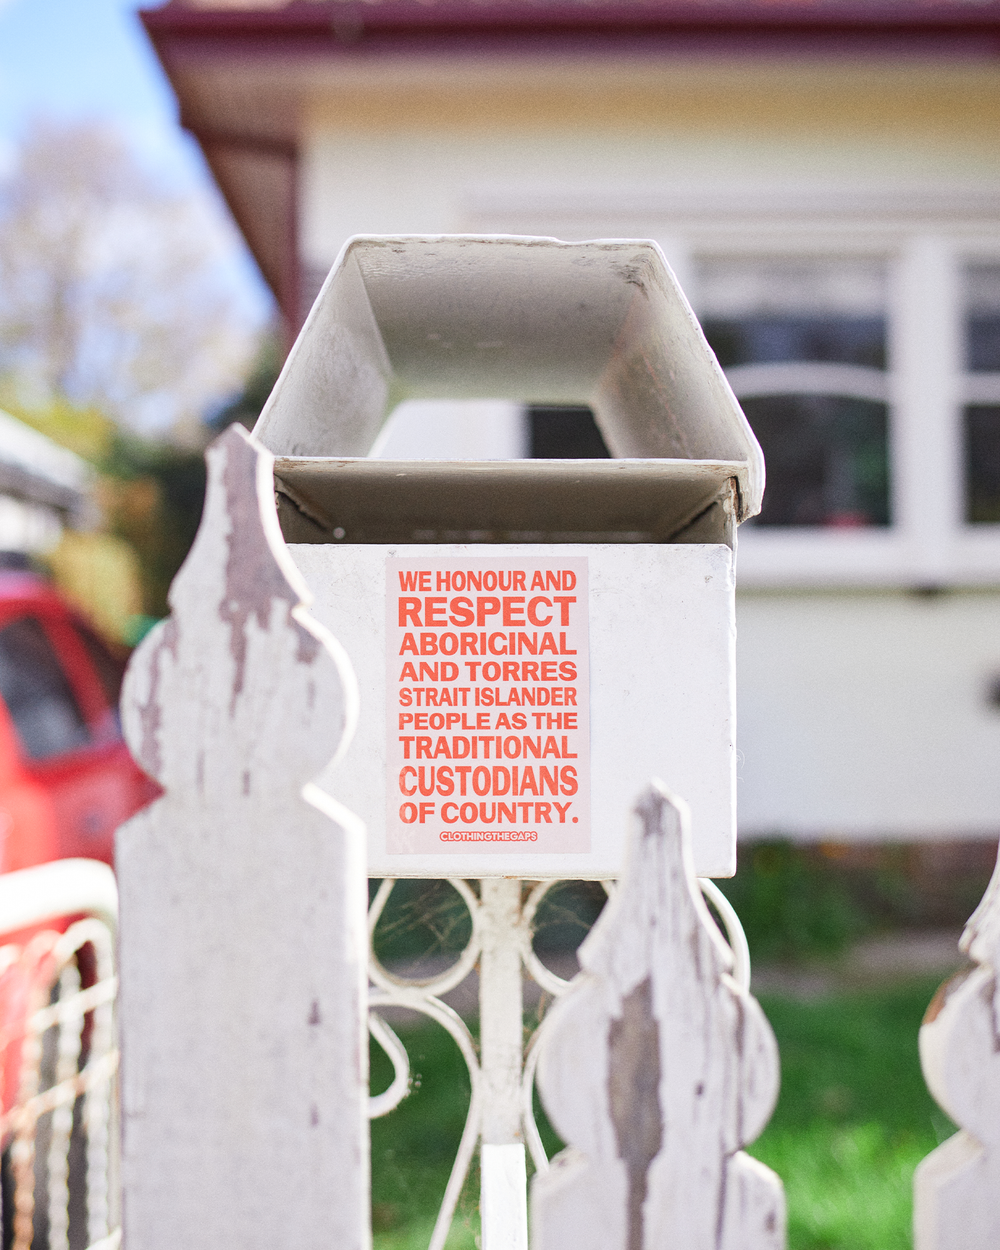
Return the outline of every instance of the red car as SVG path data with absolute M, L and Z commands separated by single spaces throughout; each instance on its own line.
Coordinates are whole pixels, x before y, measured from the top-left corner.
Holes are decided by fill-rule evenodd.
M 113 652 L 44 580 L 27 571 L 0 568 L 0 871 L 5 873 L 65 858 L 83 857 L 113 863 L 115 828 L 153 798 L 159 790 L 134 764 L 121 735 L 117 708 L 125 657 Z M 71 917 L 16 933 L 0 933 L 0 1126 L 0 1180 L 4 1195 L 0 1232 L 4 1247 L 12 1242 L 15 1170 L 12 1162 L 11 1133 L 18 1130 L 8 1115 L 24 1095 L 24 1050 L 29 1018 L 46 1003 L 59 970 L 53 952 Z M 93 985 L 97 969 L 90 946 L 76 953 L 83 986 Z M 80 1188 L 80 1166 L 67 1163 L 74 1192 Z M 36 1164 L 29 1162 L 28 1184 L 33 1193 L 39 1183 Z M 93 1025 L 91 1016 L 79 1038 L 86 1054 Z M 36 1126 L 32 1120 L 24 1136 L 30 1156 Z M 37 1071 L 47 1089 L 56 1081 L 56 1073 Z M 49 1244 L 36 1229 L 35 1244 Z
M 158 789 L 135 765 L 121 736 L 117 707 L 124 664 L 45 581 L 29 572 L 0 570 L 0 871 L 6 872 L 66 857 L 86 857 L 112 863 L 115 828 L 154 797 Z

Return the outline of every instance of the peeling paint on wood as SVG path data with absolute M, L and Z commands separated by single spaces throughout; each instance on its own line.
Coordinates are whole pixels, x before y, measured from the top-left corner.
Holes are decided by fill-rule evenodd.
M 262 631 L 269 628 L 273 600 L 283 601 L 290 609 L 298 604 L 301 593 L 289 581 L 266 540 L 257 493 L 241 488 L 255 477 L 259 452 L 248 440 L 233 439 L 226 458 L 223 476 L 231 523 L 227 539 L 228 552 L 225 571 L 225 592 L 219 605 L 220 617 L 230 627 L 230 647 L 237 666 L 233 686 L 233 700 L 242 692 L 245 680 L 248 621 L 252 614 Z M 319 651 L 316 637 L 298 625 L 299 662 L 311 663 Z
M 363 1250 L 369 1245 L 368 1192 L 365 863 L 363 826 L 310 782 L 351 735 L 358 702 L 353 675 L 338 644 L 306 613 L 304 584 L 285 552 L 274 510 L 271 457 L 238 427 L 231 427 L 208 449 L 209 483 L 204 516 L 194 547 L 170 591 L 172 617 L 149 636 L 131 660 L 123 703 L 123 720 L 131 748 L 165 793 L 119 831 L 117 861 L 121 899 L 121 992 L 124 1242 L 132 1250 L 244 1249 Z
M 974 966 L 959 972 L 941 987 L 930 1004 L 920 1032 L 920 1056 L 927 1085 L 939 1104 L 962 1128 L 921 1162 L 914 1176 L 914 1250 L 994 1250 L 1000 1243 L 1000 987 L 1000 860 L 983 899 L 967 926 L 959 947 L 974 961 Z
M 569 1145 L 549 1171 L 534 1178 L 532 1208 L 533 1250 L 780 1250 L 784 1245 L 784 1196 L 779 1178 L 740 1150 L 763 1130 L 778 1094 L 778 1056 L 772 1032 L 758 1005 L 729 976 L 733 958 L 706 908 L 692 868 L 685 804 L 653 784 L 639 803 L 626 873 L 617 892 L 580 950 L 581 975 L 545 1022 L 538 1076 L 540 1095 L 554 1127 Z
M 649 1167 L 662 1146 L 663 1130 L 659 1093 L 660 1069 L 658 1024 L 652 1013 L 651 981 L 648 977 L 622 999 L 622 1016 L 610 1022 L 608 1045 L 609 1060 L 608 1087 L 609 1108 L 614 1125 L 619 1157 L 625 1161 L 628 1179 L 628 1250 L 643 1250 L 643 1207 L 647 1194 L 647 1176 Z

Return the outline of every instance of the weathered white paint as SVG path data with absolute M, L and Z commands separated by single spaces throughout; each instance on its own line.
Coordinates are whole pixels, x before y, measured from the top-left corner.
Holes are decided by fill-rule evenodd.
M 520 1082 L 523 1038 L 520 934 L 518 930 L 521 920 L 521 881 L 509 878 L 494 878 L 481 881 L 480 1040 L 483 1089 L 482 1137 L 485 1144 L 500 1145 L 516 1144 L 521 1138 Z
M 369 865 L 374 876 L 482 876 L 498 872 L 526 877 L 615 877 L 621 872 L 631 798 L 652 775 L 666 776 L 692 803 L 695 868 L 701 876 L 729 876 L 735 870 L 733 699 L 732 555 L 724 545 L 569 544 L 514 547 L 483 544 L 406 546 L 295 544 L 288 548 L 315 596 L 314 614 L 346 647 L 366 693 L 354 742 L 346 755 L 323 775 L 322 784 L 365 819 L 369 832 Z M 416 560 L 421 551 L 428 556 L 588 556 L 590 567 L 591 792 L 592 834 L 591 852 L 555 854 L 515 851 L 462 850 L 439 854 L 388 855 L 385 840 L 386 747 L 385 701 L 393 696 L 385 677 L 385 583 L 383 567 L 387 555 Z
M 527 1185 L 525 1148 L 522 1144 L 492 1145 L 484 1142 L 481 1147 L 481 1243 L 484 1250 L 528 1250 L 528 1236 Z
M 655 784 L 642 797 L 625 876 L 579 953 L 582 974 L 544 1023 L 538 1085 L 546 1111 L 568 1147 L 533 1184 L 533 1250 L 650 1250 L 668 1245 L 700 1250 L 779 1250 L 784 1244 L 784 1197 L 779 1178 L 740 1151 L 766 1125 L 778 1092 L 778 1055 L 773 1035 L 758 1004 L 731 978 L 732 956 L 709 915 L 692 870 L 686 806 Z
M 271 457 L 235 426 L 209 448 L 209 493 L 195 546 L 171 590 L 172 616 L 151 634 L 132 659 L 123 704 L 126 734 L 137 760 L 164 786 L 165 795 L 119 830 L 117 859 L 121 897 L 121 1017 L 124 1119 L 124 1242 L 133 1250 L 219 1247 L 363 1250 L 369 1243 L 368 1202 L 365 875 L 363 826 L 310 782 L 353 731 L 357 699 L 352 672 L 339 646 L 304 610 L 307 593 L 283 547 L 274 510 Z
M 390 390 L 408 397 L 497 398 L 590 404 L 613 457 L 658 459 L 668 496 L 672 461 L 734 461 L 733 475 L 739 480 L 738 521 L 758 512 L 764 483 L 763 459 L 759 446 L 658 245 L 645 239 L 608 239 L 569 244 L 549 237 L 453 236 L 358 237 L 347 242 L 315 302 L 255 427 L 256 436 L 280 457 L 357 457 L 370 455 L 385 420 Z M 327 472 L 335 479 L 339 466 L 331 461 Z
M 959 945 L 976 966 L 956 975 L 937 992 L 920 1031 L 920 1053 L 925 1079 L 936 1100 L 960 1127 L 959 1131 L 919 1164 L 914 1179 L 914 1250 L 994 1250 L 1000 1240 L 1000 1028 L 1000 861 L 983 899 L 967 926 Z
M 509 878 L 494 878 L 481 881 L 480 1036 L 482 1087 L 481 1163 L 482 1229 L 483 1250 L 527 1250 L 526 1164 L 521 1128 L 521 1084 L 523 1039 L 521 957 L 521 881 Z

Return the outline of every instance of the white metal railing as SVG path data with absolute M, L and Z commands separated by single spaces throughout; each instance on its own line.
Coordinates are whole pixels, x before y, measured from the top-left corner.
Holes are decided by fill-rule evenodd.
M 12 1210 L 0 1208 L 5 1238 L 17 1250 L 43 1245 L 49 1250 L 115 1250 L 120 1241 L 116 1084 L 118 1061 L 114 1016 L 117 987 L 114 960 L 117 895 L 112 870 L 95 861 L 67 860 L 0 876 L 0 934 L 30 930 L 24 943 L 0 945 L 0 1051 L 4 1064 L 4 1084 L 9 1103 L 0 1121 L 0 1134 L 12 1176 Z M 63 931 L 40 926 L 82 915 Z

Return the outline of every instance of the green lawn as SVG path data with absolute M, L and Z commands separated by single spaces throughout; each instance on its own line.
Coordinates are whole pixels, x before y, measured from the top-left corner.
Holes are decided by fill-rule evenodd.
M 773 995 L 761 998 L 781 1048 L 782 1090 L 772 1121 L 750 1152 L 776 1170 L 784 1180 L 788 1201 L 790 1250 L 902 1250 L 911 1246 L 912 1174 L 917 1162 L 955 1130 L 925 1089 L 917 1051 L 918 1027 L 938 982 L 923 980 L 892 988 L 833 995 L 804 1003 Z
M 805 1002 L 775 995 L 760 998 L 775 1030 L 782 1056 L 782 1093 L 772 1121 L 751 1152 L 778 1172 L 785 1184 L 789 1204 L 789 1250 L 903 1250 L 911 1245 L 911 1178 L 916 1163 L 954 1130 L 924 1088 L 917 1055 L 917 1029 L 937 982 L 924 980 L 885 989 L 840 993 Z M 414 1077 L 414 1091 L 394 1113 L 372 1124 L 373 1216 L 376 1250 L 424 1250 L 463 1124 L 469 1085 L 456 1047 L 442 1030 L 428 1025 L 405 1031 Z M 476 1175 L 467 1184 L 449 1242 L 449 1250 L 473 1250 L 478 1230 Z M 388 1066 L 380 1051 L 373 1047 L 373 1089 L 388 1084 Z
M 455 1043 L 443 1029 L 431 1023 L 397 1031 L 407 1047 L 411 1069 L 411 1092 L 395 1111 L 372 1123 L 372 1219 L 375 1250 L 426 1250 L 464 1124 L 470 1091 L 467 1070 Z M 448 1250 L 473 1250 L 478 1232 L 478 1173 L 467 1182 L 448 1243 Z M 391 1078 L 391 1067 L 380 1048 L 372 1043 L 372 1090 L 386 1088 Z

